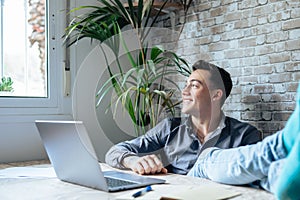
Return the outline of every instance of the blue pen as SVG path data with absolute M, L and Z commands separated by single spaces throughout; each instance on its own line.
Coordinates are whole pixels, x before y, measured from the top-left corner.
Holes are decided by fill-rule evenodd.
M 132 195 L 134 198 L 141 196 L 150 191 L 152 191 L 152 189 L 150 185 L 148 186 L 142 190 L 141 190 L 137 192 Z

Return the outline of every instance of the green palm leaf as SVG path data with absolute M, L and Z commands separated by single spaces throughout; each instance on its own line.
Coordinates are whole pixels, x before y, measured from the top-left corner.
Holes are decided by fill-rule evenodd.
M 112 90 L 115 91 L 115 96 L 109 104 L 109 107 L 114 106 L 114 115 L 117 114 L 117 105 L 121 104 L 123 108 L 129 115 L 137 134 L 142 134 L 147 130 L 146 126 L 153 127 L 157 123 L 159 116 L 163 111 L 167 111 L 173 114 L 178 103 L 172 99 L 175 90 L 171 90 L 164 88 L 164 84 L 170 84 L 175 86 L 175 89 L 180 90 L 176 83 L 169 76 L 176 74 L 189 75 L 190 70 L 186 61 L 173 52 L 165 50 L 161 47 L 157 46 L 150 48 L 145 43 L 146 39 L 157 20 L 168 0 L 163 0 L 160 8 L 154 7 L 154 0 L 138 0 L 136 5 L 133 0 L 127 0 L 127 4 L 123 4 L 122 0 L 98 0 L 101 6 L 82 6 L 72 9 L 69 14 L 72 14 L 78 11 L 88 11 L 83 14 L 77 16 L 73 19 L 65 30 L 63 37 L 65 45 L 70 46 L 85 38 L 91 39 L 91 42 L 98 41 L 104 56 L 109 77 L 96 93 L 97 103 L 97 107 L 101 104 L 105 96 L 109 95 Z M 130 52 L 122 33 L 121 28 L 130 25 L 137 37 L 138 50 L 134 52 Z M 111 64 L 106 56 L 107 53 L 102 46 L 102 43 L 107 45 L 112 51 L 115 57 L 115 62 Z M 119 57 L 120 47 L 125 51 L 125 61 Z M 189 8 L 192 0 L 180 0 Z M 130 63 L 130 68 L 124 67 L 124 63 Z

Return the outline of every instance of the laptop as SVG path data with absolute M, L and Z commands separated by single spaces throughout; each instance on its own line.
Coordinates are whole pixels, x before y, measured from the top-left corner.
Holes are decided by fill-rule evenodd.
M 67 182 L 100 190 L 108 192 L 113 192 L 130 189 L 141 187 L 154 184 L 160 184 L 165 183 L 165 180 L 134 174 L 123 172 L 117 170 L 113 171 L 102 171 L 95 152 L 85 127 L 82 121 L 59 121 L 38 120 L 34 121 L 38 129 L 46 151 L 57 176 L 61 180 Z

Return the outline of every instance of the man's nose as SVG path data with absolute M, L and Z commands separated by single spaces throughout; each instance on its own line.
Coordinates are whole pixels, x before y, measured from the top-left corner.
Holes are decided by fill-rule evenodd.
M 191 86 L 187 85 L 183 88 L 182 93 L 183 94 L 185 94 L 189 93 L 190 89 L 190 87 Z

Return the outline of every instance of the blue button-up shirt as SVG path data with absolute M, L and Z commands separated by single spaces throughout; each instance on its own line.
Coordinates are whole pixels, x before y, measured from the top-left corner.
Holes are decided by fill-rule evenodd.
M 168 118 L 163 120 L 155 127 L 150 130 L 144 135 L 129 141 L 125 141 L 115 145 L 106 153 L 106 163 L 117 168 L 125 168 L 122 164 L 123 159 L 128 156 L 140 156 L 152 154 L 157 154 L 160 158 L 164 165 L 168 170 L 168 172 L 180 174 L 186 174 L 192 167 L 203 150 L 209 147 L 215 146 L 221 148 L 229 148 L 241 146 L 258 142 L 261 138 L 260 133 L 256 128 L 247 123 L 244 123 L 229 117 L 224 117 L 216 130 L 211 133 L 211 137 L 205 138 L 205 141 L 202 145 L 193 128 L 190 117 L 185 117 L 183 118 Z

